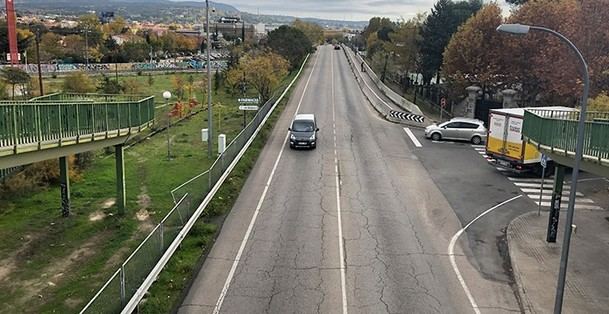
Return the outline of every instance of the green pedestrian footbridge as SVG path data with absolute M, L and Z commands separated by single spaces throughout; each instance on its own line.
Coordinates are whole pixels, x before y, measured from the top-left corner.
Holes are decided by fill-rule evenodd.
M 556 109 L 529 109 L 525 110 L 522 132 L 524 139 L 529 143 L 536 146 L 540 151 L 553 160 L 555 166 L 553 187 L 548 218 L 548 224 L 546 242 L 556 242 L 558 232 L 560 211 L 565 207 L 561 205 L 565 178 L 565 168 L 574 167 L 578 125 L 581 113 L 576 109 L 560 107 Z M 605 177 L 609 176 L 609 112 L 588 112 L 585 117 L 584 139 L 583 146 L 583 154 L 580 165 L 581 170 Z
M 556 163 L 569 167 L 574 167 L 578 122 L 580 118 L 580 111 L 573 109 L 569 110 L 559 109 L 555 110 L 539 109 L 527 109 L 524 116 L 523 129 L 523 137 L 530 143 L 534 145 L 543 153 L 550 157 Z M 581 166 L 581 170 L 604 176 L 609 176 L 609 112 L 588 112 L 586 116 L 583 155 Z
M 123 156 L 125 143 L 129 138 L 151 126 L 154 121 L 154 97 L 123 95 L 56 93 L 23 101 L 0 101 L 0 170 L 52 159 L 59 159 L 62 202 L 62 213 L 69 216 L 69 191 L 68 156 L 113 146 L 116 152 L 117 186 L 119 212 L 125 209 L 124 163 Z

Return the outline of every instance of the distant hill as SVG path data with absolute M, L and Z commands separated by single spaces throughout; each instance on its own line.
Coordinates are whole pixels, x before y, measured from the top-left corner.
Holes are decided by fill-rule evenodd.
M 137 20 L 149 20 L 157 22 L 199 23 L 198 17 L 204 16 L 205 7 L 204 0 L 20 0 L 15 2 L 17 13 L 28 13 L 70 15 L 81 15 L 91 11 L 99 12 L 106 11 L 112 11 L 118 15 Z M 266 15 L 258 15 L 240 11 L 233 6 L 216 2 L 210 2 L 210 6 L 215 7 L 216 13 L 212 16 L 241 16 L 247 23 L 256 23 L 261 22 L 266 24 L 279 23 L 289 24 L 296 18 L 292 16 Z M 334 28 L 349 28 L 362 29 L 369 23 L 365 21 L 341 21 L 311 18 L 301 18 L 307 21 Z

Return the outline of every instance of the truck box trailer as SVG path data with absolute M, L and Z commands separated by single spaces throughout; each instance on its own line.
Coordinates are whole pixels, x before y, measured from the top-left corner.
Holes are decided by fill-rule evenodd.
M 565 107 L 534 107 L 532 108 L 522 108 L 494 109 L 489 112 L 489 124 L 486 145 L 486 152 L 496 166 L 520 173 L 530 172 L 541 173 L 541 154 L 534 145 L 528 143 L 523 139 L 522 131 L 525 109 L 573 111 L 576 109 Z M 550 160 L 547 167 L 552 168 L 553 164 Z M 546 171 L 550 175 L 552 171 Z

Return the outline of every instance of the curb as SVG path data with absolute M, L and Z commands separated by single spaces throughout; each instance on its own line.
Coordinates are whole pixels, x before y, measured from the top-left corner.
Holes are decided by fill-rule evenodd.
M 515 221 L 520 220 L 532 215 L 536 215 L 536 211 L 530 211 L 532 212 L 525 213 L 513 219 L 508 225 L 506 229 L 506 240 L 508 248 L 508 252 L 510 260 L 512 271 L 512 275 L 514 279 L 514 283 L 516 286 L 513 293 L 517 293 L 518 300 L 521 304 L 522 308 L 524 309 L 524 313 L 538 313 L 534 309 L 532 302 L 530 302 L 523 284 L 521 273 L 518 269 L 518 265 L 515 260 L 513 252 L 514 248 L 513 241 L 510 240 L 515 234 L 513 227 Z

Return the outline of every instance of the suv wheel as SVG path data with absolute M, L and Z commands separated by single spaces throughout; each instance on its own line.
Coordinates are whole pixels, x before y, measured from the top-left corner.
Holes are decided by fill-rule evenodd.
M 473 136 L 471 140 L 472 144 L 477 145 L 478 145 L 482 142 L 481 137 L 477 136 Z

